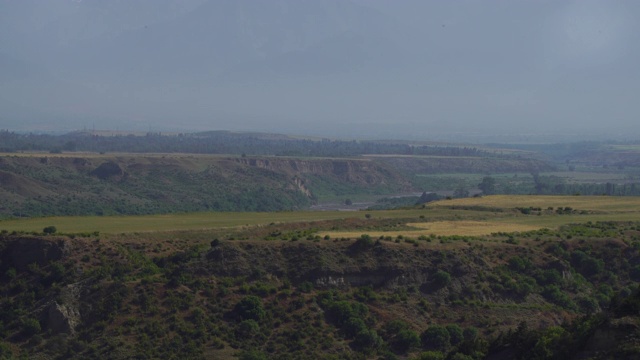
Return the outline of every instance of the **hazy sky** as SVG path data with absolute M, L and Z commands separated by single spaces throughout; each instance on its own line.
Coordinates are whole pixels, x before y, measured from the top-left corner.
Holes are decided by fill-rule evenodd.
M 482 0 L 470 1 L 382 0 L 0 0 L 0 127 L 15 130 L 69 130 L 87 128 L 167 131 L 248 130 L 327 136 L 464 140 L 528 139 L 560 135 L 575 139 L 602 137 L 626 139 L 640 135 L 640 40 L 640 1 L 546 1 Z

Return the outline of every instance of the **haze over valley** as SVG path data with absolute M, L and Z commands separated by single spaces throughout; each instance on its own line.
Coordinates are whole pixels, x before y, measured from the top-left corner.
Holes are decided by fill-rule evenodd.
M 0 359 L 443 360 L 640 359 L 640 70 L 640 1 L 569 0 L 0 0 Z
M 261 2 L 247 0 L 127 1 L 70 0 L 24 1 L 1 0 L 0 5 L 0 127 L 20 131 L 64 131 L 92 129 L 193 132 L 207 130 L 258 131 L 345 138 L 381 138 L 485 142 L 627 139 L 637 136 L 640 109 L 634 95 L 640 90 L 640 76 L 637 67 L 640 51 L 633 35 L 638 33 L 640 6 L 633 1 L 496 2 L 489 5 L 475 1 L 449 2 L 405 0 L 400 2 L 352 0 L 284 0 Z

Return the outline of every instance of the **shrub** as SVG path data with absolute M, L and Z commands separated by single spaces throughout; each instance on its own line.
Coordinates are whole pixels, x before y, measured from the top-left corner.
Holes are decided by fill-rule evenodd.
M 343 328 L 344 332 L 347 337 L 352 338 L 361 332 L 368 330 L 364 322 L 360 317 L 352 316 L 344 323 Z
M 255 320 L 249 319 L 247 320 L 243 320 L 239 325 L 237 329 L 237 334 L 240 339 L 244 339 L 251 338 L 258 334 L 260 331 L 260 326 Z
M 373 240 L 370 235 L 366 234 L 362 234 L 356 241 L 353 245 L 353 249 L 356 250 L 366 250 L 372 248 L 375 244 Z
M 12 359 L 14 354 L 13 353 L 11 346 L 7 343 L 3 342 L 0 342 L 0 359 Z
M 364 329 L 355 336 L 354 345 L 364 350 L 374 350 L 380 348 L 383 344 L 382 338 L 378 335 L 376 331 L 372 329 Z
M 420 360 L 444 360 L 445 356 L 442 352 L 438 351 L 426 351 L 428 352 L 423 352 L 415 359 Z
M 416 332 L 412 330 L 408 329 L 401 329 L 394 338 L 392 344 L 394 348 L 398 351 L 402 353 L 406 353 L 412 349 L 419 347 L 421 343 L 420 338 Z
M 249 319 L 257 321 L 263 320 L 266 316 L 266 312 L 263 306 L 261 299 L 258 297 L 253 295 L 249 295 L 244 298 L 239 302 L 235 305 L 233 312 L 237 315 L 243 320 L 247 320 Z
M 576 306 L 566 293 L 561 290 L 557 285 L 551 285 L 544 288 L 543 296 L 548 300 L 564 308 L 569 309 L 575 309 Z
M 431 326 L 421 334 L 421 339 L 423 348 L 433 350 L 445 351 L 450 345 L 450 336 L 448 331 L 445 327 L 438 325 Z
M 446 328 L 450 336 L 450 342 L 453 346 L 457 345 L 463 341 L 464 339 L 463 331 L 461 327 L 459 325 L 455 324 L 450 324 L 446 326 Z
M 41 330 L 41 326 L 37 319 L 31 318 L 29 318 L 22 321 L 22 329 L 23 333 L 27 336 L 32 336 L 40 332 Z
M 445 271 L 441 270 L 438 270 L 434 276 L 434 283 L 436 286 L 443 287 L 448 285 L 451 281 L 451 277 L 449 273 Z
M 313 283 L 312 283 L 308 281 L 301 282 L 298 286 L 299 291 L 303 293 L 308 293 L 312 291 L 314 287 Z
M 255 350 L 248 350 L 241 352 L 239 355 L 239 359 L 242 360 L 266 360 L 269 358 L 265 354 L 259 351 Z
M 463 330 L 463 334 L 465 342 L 466 341 L 471 342 L 475 341 L 478 337 L 479 333 L 478 329 L 474 327 L 468 327 Z
M 43 229 L 43 233 L 48 234 L 53 234 L 57 232 L 57 228 L 54 226 L 48 226 Z

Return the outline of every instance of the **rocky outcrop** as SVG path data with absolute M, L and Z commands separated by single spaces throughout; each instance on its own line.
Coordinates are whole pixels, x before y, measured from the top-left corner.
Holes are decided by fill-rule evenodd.
M 80 313 L 78 308 L 72 306 L 59 304 L 54 301 L 49 307 L 47 312 L 46 319 L 47 327 L 51 330 L 53 334 L 57 334 L 64 333 L 74 335 L 76 327 L 81 323 Z
M 59 260 L 70 251 L 71 243 L 65 239 L 54 239 L 30 237 L 23 237 L 11 241 L 7 246 L 8 251 L 4 251 L 5 257 L 2 262 L 8 264 L 19 271 L 23 271 L 27 269 L 30 264 L 36 264 L 40 267 L 44 266 L 51 262 Z
M 103 163 L 91 172 L 91 175 L 95 176 L 103 180 L 114 178 L 120 178 L 124 176 L 125 172 L 120 165 L 111 161 Z
M 340 181 L 359 184 L 366 186 L 379 186 L 394 185 L 407 190 L 411 188 L 410 182 L 399 174 L 395 169 L 380 162 L 367 159 L 319 159 L 307 160 L 279 158 L 239 158 L 234 161 L 240 164 L 247 166 L 270 170 L 276 172 L 289 174 L 297 179 L 305 179 L 310 175 L 321 176 L 327 178 L 332 178 Z M 309 188 L 313 186 L 312 180 L 307 179 Z
M 293 178 L 293 182 L 297 189 L 308 197 L 310 198 L 313 197 L 311 191 L 307 188 L 305 180 L 296 176 Z

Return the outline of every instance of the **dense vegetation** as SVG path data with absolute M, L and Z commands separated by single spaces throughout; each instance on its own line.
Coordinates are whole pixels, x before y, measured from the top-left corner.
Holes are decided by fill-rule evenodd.
M 75 158 L 37 157 L 0 157 L 0 196 L 4 200 L 0 205 L 0 216 L 30 217 L 49 215 L 98 215 L 166 213 L 204 211 L 272 211 L 297 209 L 309 206 L 313 199 L 301 191 L 287 174 L 221 160 L 199 161 L 187 158 L 176 159 L 156 157 L 144 158 Z
M 51 235 L 3 234 L 0 240 L 0 335 L 0 357 L 97 358 L 172 358 L 309 359 L 468 359 L 501 358 L 541 359 L 564 358 L 633 358 L 639 355 L 638 281 L 640 277 L 640 223 L 597 222 L 522 233 L 499 233 L 484 237 L 435 236 L 416 239 L 361 236 L 357 239 L 320 238 L 317 234 L 323 229 L 362 227 L 360 222 L 337 222 L 298 224 L 274 224 L 264 227 L 212 232 L 104 237 L 92 234 Z M 368 227 L 389 225 L 386 220 L 368 219 Z
M 617 184 L 609 182 L 605 183 L 573 184 L 567 184 L 564 180 L 557 177 L 549 176 L 540 176 L 537 174 L 533 174 L 533 178 L 535 185 L 535 194 L 578 195 L 600 195 L 623 196 L 636 196 L 640 195 L 640 183 L 629 183 Z
M 236 154 L 319 157 L 347 157 L 368 154 L 436 155 L 441 156 L 496 156 L 495 154 L 472 147 L 454 146 L 432 146 L 407 144 L 402 142 L 373 141 L 317 140 L 302 139 L 285 136 L 254 133 L 238 133 L 223 131 L 218 131 L 172 135 L 163 135 L 159 133 L 148 133 L 144 136 L 127 135 L 103 136 L 80 132 L 58 135 L 34 134 L 22 134 L 6 131 L 0 131 L 0 151 L 9 152 L 38 150 L 54 152 L 73 151 L 109 152 L 225 154 Z
M 500 148 L 445 145 L 428 145 L 403 141 L 376 141 L 314 140 L 280 135 L 218 131 L 192 134 L 100 135 L 84 132 L 55 135 L 21 134 L 0 130 L 0 150 L 10 152 L 0 157 L 0 218 L 69 215 L 155 214 L 202 211 L 286 211 L 307 208 L 316 204 L 336 208 L 347 199 L 358 201 L 358 207 L 376 209 L 412 205 L 412 200 L 397 195 L 437 193 L 434 199 L 444 197 L 459 198 L 485 194 L 594 195 L 640 196 L 640 168 L 637 163 L 638 149 L 634 144 L 588 143 L 549 145 L 549 150 L 531 145 L 504 146 Z M 554 163 L 539 159 L 550 157 Z

